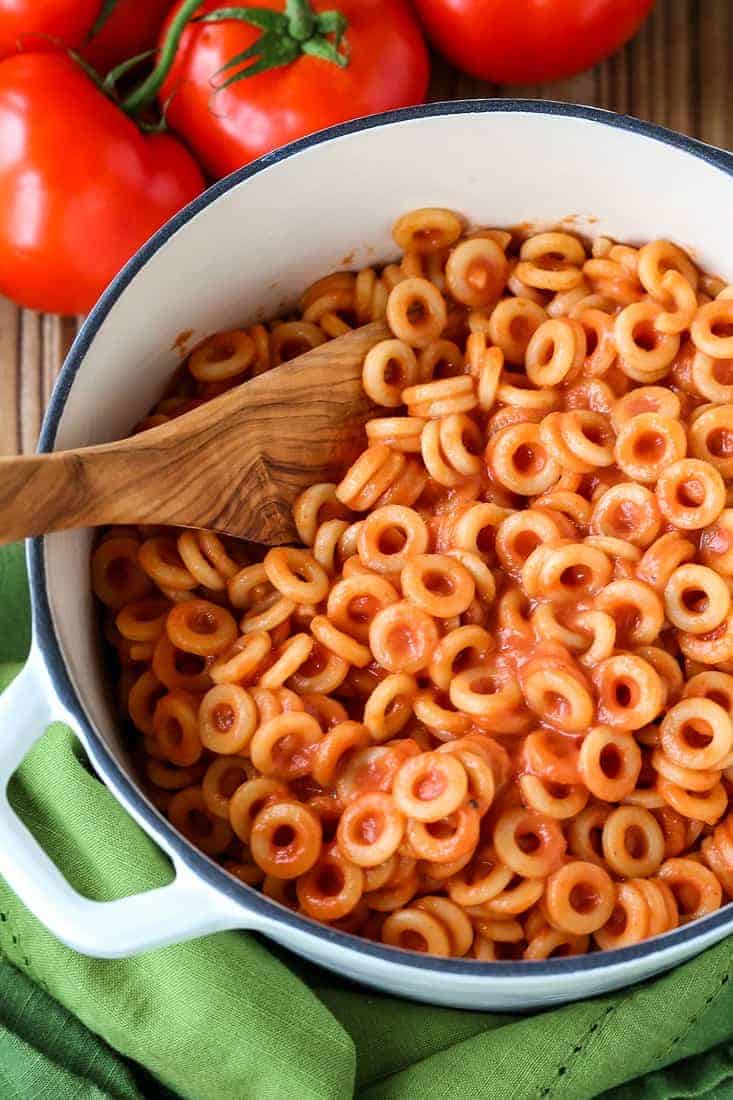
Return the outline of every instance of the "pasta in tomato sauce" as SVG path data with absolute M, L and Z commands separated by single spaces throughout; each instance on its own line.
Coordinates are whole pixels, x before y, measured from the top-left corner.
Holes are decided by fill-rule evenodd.
M 715 911 L 733 898 L 733 288 L 699 270 L 683 249 L 663 239 L 635 247 L 560 231 L 521 235 L 500 229 L 470 229 L 451 210 L 423 209 L 403 215 L 393 229 L 403 258 L 382 268 L 331 274 L 307 289 L 292 316 L 212 336 L 193 351 L 141 428 L 167 420 L 356 325 L 385 317 L 393 335 L 365 356 L 363 389 L 381 409 L 366 427 L 363 452 L 337 483 L 313 485 L 294 504 L 300 545 L 267 550 L 202 531 L 127 526 L 106 531 L 92 555 L 92 585 L 104 611 L 105 636 L 116 653 L 121 706 L 135 732 L 133 745 L 147 795 L 185 836 L 239 879 L 312 919 L 399 948 L 482 960 L 537 959 L 629 945 Z

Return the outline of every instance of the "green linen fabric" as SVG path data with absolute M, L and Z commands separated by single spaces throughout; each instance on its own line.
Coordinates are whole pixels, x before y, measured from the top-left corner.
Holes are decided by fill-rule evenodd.
M 485 1100 L 580 1100 L 601 1095 L 613 1100 L 671 1100 L 696 1097 L 733 1098 L 733 938 L 674 971 L 631 989 L 528 1016 L 466 1012 L 420 1005 L 355 987 L 248 934 L 222 933 L 127 960 L 98 960 L 82 957 L 58 942 L 0 879 L 0 1100 L 267 1100 Z M 171 876 L 170 864 L 92 773 L 70 729 L 55 723 L 36 744 L 9 785 L 12 804 L 77 890 L 103 901 L 164 884 Z M 29 640 L 28 600 L 22 551 L 14 546 L 0 551 L 0 691 L 22 667 Z

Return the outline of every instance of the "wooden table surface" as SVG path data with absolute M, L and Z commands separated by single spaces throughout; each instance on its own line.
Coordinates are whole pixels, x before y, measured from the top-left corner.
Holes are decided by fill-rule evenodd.
M 654 11 L 638 36 L 619 54 L 590 71 L 563 82 L 508 89 L 486 84 L 457 72 L 440 59 L 434 58 L 430 98 L 434 100 L 511 95 L 563 100 L 600 106 L 651 120 L 726 148 L 733 148 L 733 0 L 659 0 Z M 61 318 L 19 309 L 0 297 L 0 453 L 31 452 L 35 447 L 43 411 L 62 360 L 78 328 L 79 318 Z

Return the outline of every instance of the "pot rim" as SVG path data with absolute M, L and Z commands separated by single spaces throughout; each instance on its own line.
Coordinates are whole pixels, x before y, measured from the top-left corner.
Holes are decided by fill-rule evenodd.
M 94 767 L 115 796 L 133 808 L 145 831 L 165 849 L 174 853 L 206 885 L 248 911 L 285 926 L 300 934 L 362 955 L 367 966 L 369 959 L 428 974 L 506 982 L 548 978 L 566 978 L 574 974 L 612 970 L 654 955 L 661 959 L 684 945 L 721 930 L 733 931 L 733 902 L 711 914 L 668 933 L 628 947 L 566 958 L 490 962 L 429 956 L 383 945 L 318 923 L 295 913 L 235 878 L 192 845 L 154 807 L 117 762 L 108 746 L 88 719 L 67 670 L 52 620 L 47 590 L 43 535 L 27 541 L 27 557 L 33 611 L 34 645 L 39 648 L 58 699 L 72 717 Z M 39 453 L 53 450 L 59 422 L 76 376 L 103 322 L 127 286 L 170 238 L 219 197 L 260 172 L 303 151 L 341 137 L 410 120 L 477 113 L 526 113 L 579 119 L 635 134 L 699 158 L 715 169 L 733 177 L 733 155 L 661 126 L 600 108 L 555 101 L 524 99 L 486 99 L 438 102 L 372 115 L 333 126 L 283 146 L 216 182 L 160 228 L 121 269 L 90 312 L 70 350 L 55 385 L 44 419 L 38 445 Z

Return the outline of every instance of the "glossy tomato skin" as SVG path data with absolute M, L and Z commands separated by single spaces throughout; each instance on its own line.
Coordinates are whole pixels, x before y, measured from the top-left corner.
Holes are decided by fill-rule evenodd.
M 31 308 L 68 313 L 86 312 L 121 266 L 155 230 L 203 189 L 203 180 L 197 164 L 179 141 L 167 135 L 143 136 L 131 120 L 108 100 L 69 57 L 59 54 L 30 52 L 0 61 L 0 292 Z
M 305 55 L 292 63 L 242 80 L 223 91 L 212 94 L 211 76 L 255 41 L 261 32 L 238 20 L 187 27 L 174 65 L 162 89 L 160 101 L 170 100 L 166 116 L 172 128 L 182 135 L 211 175 L 219 178 L 275 148 L 304 135 L 348 119 L 424 101 L 429 74 L 427 51 L 419 30 L 404 0 L 313 0 L 314 11 L 338 8 L 350 22 L 345 38 L 351 55 L 347 68 Z M 282 12 L 284 0 L 256 0 L 257 6 Z M 207 0 L 201 12 L 221 6 L 220 0 Z
M 57 49 L 63 46 L 77 48 L 84 40 L 99 14 L 101 0 L 0 0 L 0 59 L 20 51 Z
M 67 47 L 78 51 L 102 75 L 114 66 L 155 46 L 161 27 L 173 0 L 118 0 L 100 31 L 89 40 L 89 35 L 101 11 L 103 0 L 0 0 L 0 59 L 19 52 L 58 52 Z
M 82 55 L 99 73 L 106 73 L 114 66 L 155 46 L 160 29 L 172 4 L 172 0 L 119 0 L 102 28 L 81 50 Z
M 412 0 L 430 38 L 450 62 L 467 73 L 498 84 L 533 83 L 563 78 L 585 70 L 614 52 L 635 33 L 652 8 L 655 0 Z

